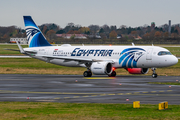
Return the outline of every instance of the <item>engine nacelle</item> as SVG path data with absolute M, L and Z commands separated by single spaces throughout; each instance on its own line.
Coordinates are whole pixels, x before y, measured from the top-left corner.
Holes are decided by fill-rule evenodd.
M 112 69 L 112 64 L 108 62 L 93 62 L 90 68 L 92 73 L 98 75 L 103 75 L 107 74 L 107 75 L 111 74 L 113 70 Z
M 148 73 L 149 69 L 150 68 L 127 68 L 126 70 L 131 74 L 144 74 Z

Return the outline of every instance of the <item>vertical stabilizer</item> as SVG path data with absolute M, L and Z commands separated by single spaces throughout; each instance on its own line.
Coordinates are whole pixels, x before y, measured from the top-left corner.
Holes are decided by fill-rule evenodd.
M 48 42 L 43 35 L 40 30 L 34 22 L 32 18 L 30 17 L 32 16 L 22 16 L 24 17 L 24 21 L 25 25 L 26 33 L 28 41 L 29 47 L 37 47 L 46 46 L 50 46 L 52 45 L 48 43 Z

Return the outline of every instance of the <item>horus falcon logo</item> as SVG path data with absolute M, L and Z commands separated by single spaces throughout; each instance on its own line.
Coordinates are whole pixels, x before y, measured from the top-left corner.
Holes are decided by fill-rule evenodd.
M 38 29 L 34 28 L 27 28 L 26 31 L 28 42 L 29 40 L 29 39 L 39 32 L 40 32 Z
M 140 57 L 144 55 L 145 50 L 141 48 L 126 48 L 128 49 L 124 49 L 120 55 L 119 62 L 119 64 L 123 67 L 131 68 L 135 67 L 136 68 L 137 67 L 137 63 Z

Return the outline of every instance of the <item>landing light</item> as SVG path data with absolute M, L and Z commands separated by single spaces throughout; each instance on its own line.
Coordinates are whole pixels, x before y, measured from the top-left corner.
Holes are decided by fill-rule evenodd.
M 113 66 L 112 70 L 114 71 L 115 69 Z

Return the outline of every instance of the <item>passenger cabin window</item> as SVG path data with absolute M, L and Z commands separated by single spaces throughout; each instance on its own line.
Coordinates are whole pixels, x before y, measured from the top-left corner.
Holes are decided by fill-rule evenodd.
M 164 55 L 173 55 L 168 51 L 160 51 L 158 54 L 159 56 Z

